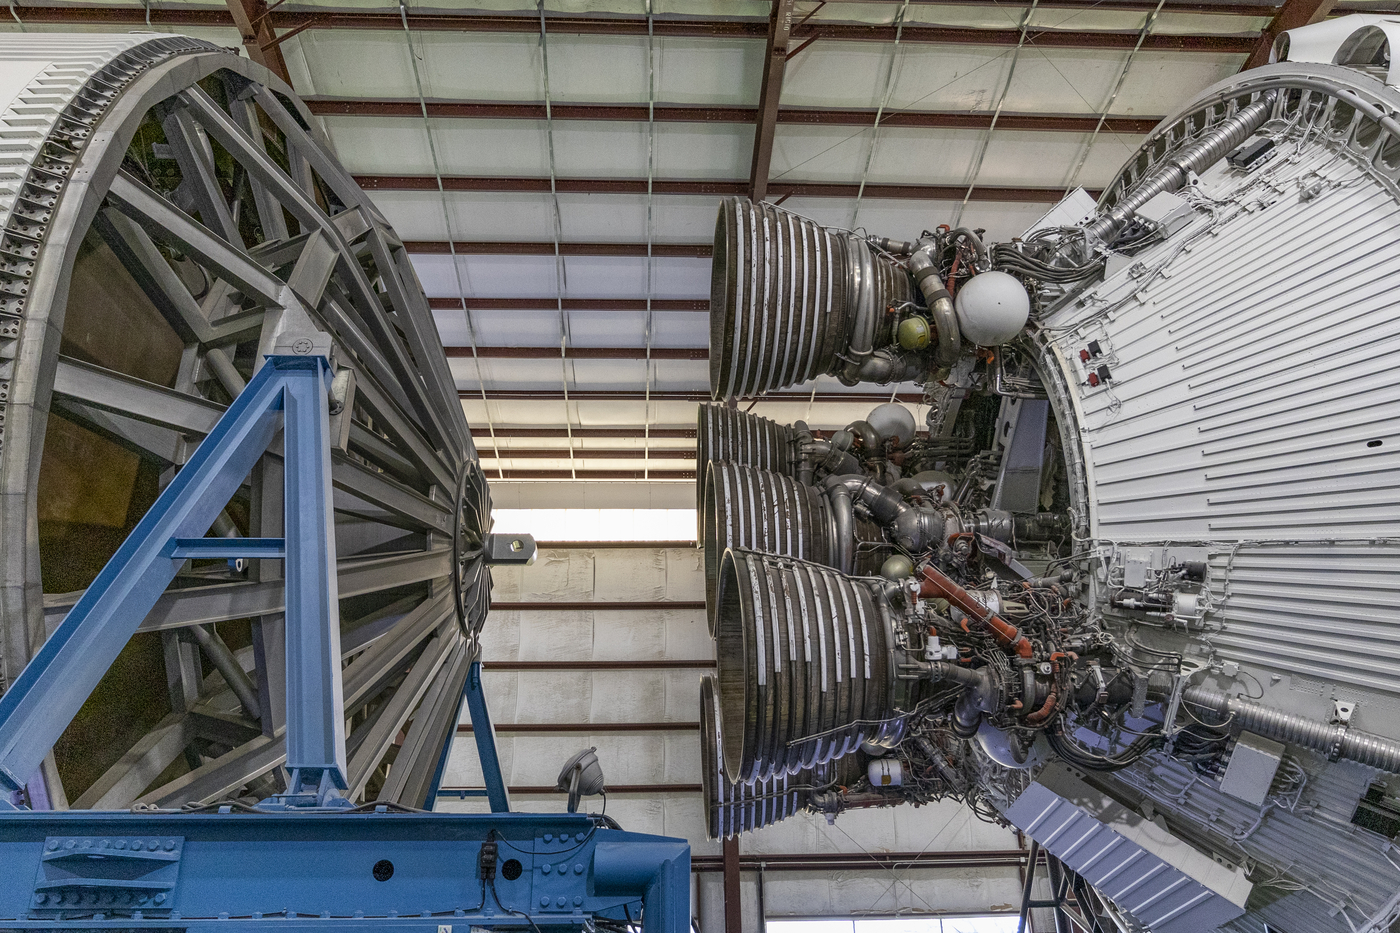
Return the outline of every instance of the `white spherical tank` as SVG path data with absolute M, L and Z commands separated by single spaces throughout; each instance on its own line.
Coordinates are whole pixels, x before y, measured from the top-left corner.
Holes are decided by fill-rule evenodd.
M 1030 308 L 1029 298 L 1021 282 L 1011 275 L 1003 272 L 989 271 L 975 276 L 963 285 L 956 295 L 955 309 L 962 337 L 979 346 L 996 346 L 1007 342 L 1021 332 L 1028 319 Z
M 911 412 L 900 403 L 887 403 L 878 406 L 871 411 L 866 419 L 883 443 L 895 438 L 897 447 L 906 447 L 914 437 L 916 428 L 915 419 Z

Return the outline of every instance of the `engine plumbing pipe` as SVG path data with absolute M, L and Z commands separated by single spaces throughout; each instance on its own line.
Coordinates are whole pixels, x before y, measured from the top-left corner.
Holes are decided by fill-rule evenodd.
M 946 365 L 956 360 L 960 352 L 961 338 L 952 297 L 942 281 L 938 265 L 929 253 L 930 246 L 911 255 L 907 263 L 907 268 L 924 298 L 934 323 L 938 341 L 938 360 Z
M 971 596 L 965 589 L 931 565 L 922 570 L 924 580 L 920 588 L 920 597 L 937 597 L 945 599 L 977 622 L 978 626 L 1011 653 L 1023 658 L 1029 658 L 1033 653 L 1032 645 L 1018 629 L 998 616 Z
M 1184 691 L 1182 701 L 1196 708 L 1209 710 L 1221 716 L 1231 717 L 1232 724 L 1266 738 L 1301 746 L 1321 753 L 1332 759 L 1343 758 L 1392 773 L 1400 773 L 1400 742 L 1383 736 L 1352 730 L 1345 725 L 1319 722 L 1197 685 Z
M 1176 191 L 1185 186 L 1191 174 L 1198 174 L 1216 163 L 1241 144 L 1265 123 L 1272 112 L 1277 91 L 1271 90 L 1262 94 L 1259 99 L 1240 108 L 1236 113 L 1166 160 L 1111 209 L 1085 226 L 1084 231 L 1088 239 L 1109 242 L 1135 215 L 1137 210 L 1159 193 Z

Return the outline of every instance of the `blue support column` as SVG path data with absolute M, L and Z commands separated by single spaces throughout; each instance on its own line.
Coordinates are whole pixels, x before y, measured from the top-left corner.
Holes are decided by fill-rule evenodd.
M 328 398 L 331 375 L 323 359 L 316 356 L 314 378 L 289 380 L 285 389 L 284 413 L 286 581 L 287 767 L 294 777 L 287 790 L 294 795 L 307 785 L 317 788 L 320 803 L 328 802 L 331 787 L 343 790 L 347 785 L 336 558 L 330 452 Z
M 473 727 L 473 734 L 477 747 L 485 785 L 492 812 L 498 813 L 509 812 L 510 806 L 508 794 L 502 776 L 493 727 L 481 685 L 481 663 L 477 660 L 471 663 L 466 686 L 465 696 Z

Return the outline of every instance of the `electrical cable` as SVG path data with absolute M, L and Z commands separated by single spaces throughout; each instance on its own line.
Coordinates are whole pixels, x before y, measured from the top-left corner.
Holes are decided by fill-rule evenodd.
M 534 933 L 543 933 L 533 919 L 528 913 L 512 908 L 506 908 L 500 901 L 493 878 L 490 883 L 490 888 L 493 899 L 499 909 L 506 913 L 518 916 L 524 917 L 529 924 Z

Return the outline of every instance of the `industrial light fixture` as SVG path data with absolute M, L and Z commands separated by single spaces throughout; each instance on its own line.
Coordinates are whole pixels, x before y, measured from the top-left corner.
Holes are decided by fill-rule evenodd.
M 577 812 L 581 797 L 598 795 L 604 792 L 605 779 L 596 754 L 596 747 L 591 747 L 576 754 L 565 765 L 558 776 L 556 790 L 568 793 L 568 812 L 572 813 Z

